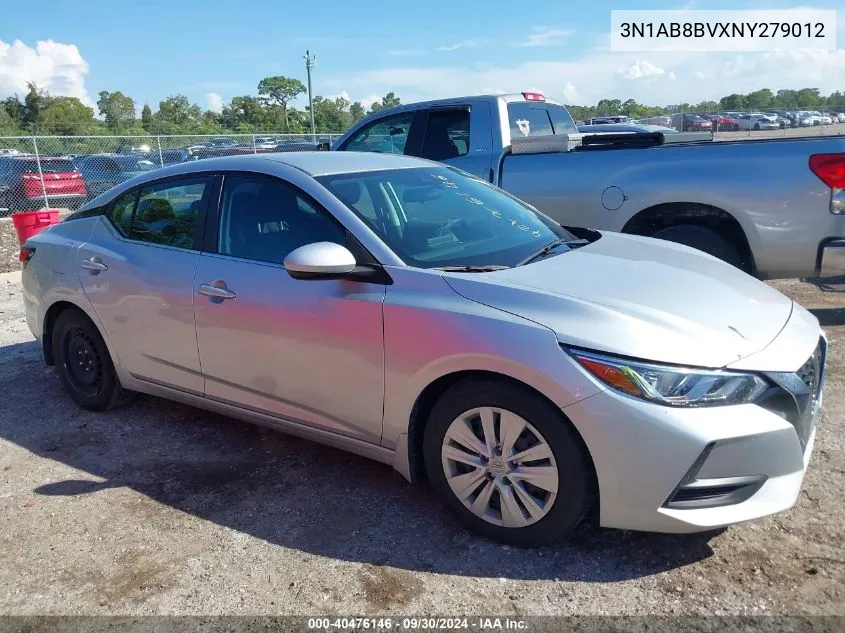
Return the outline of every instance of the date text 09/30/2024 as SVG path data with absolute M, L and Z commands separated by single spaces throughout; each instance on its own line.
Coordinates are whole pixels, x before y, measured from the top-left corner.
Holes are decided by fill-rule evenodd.
M 525 620 L 498 617 L 476 618 L 400 617 L 393 618 L 389 617 L 354 617 L 340 618 L 308 618 L 308 630 L 365 630 L 369 629 L 382 630 L 416 630 L 420 631 L 439 630 L 506 630 L 519 631 L 528 629 Z

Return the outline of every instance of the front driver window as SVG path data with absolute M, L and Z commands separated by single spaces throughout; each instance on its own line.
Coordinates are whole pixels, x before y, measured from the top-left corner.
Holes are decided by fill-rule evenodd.
M 343 149 L 347 151 L 357 151 L 382 153 L 403 154 L 407 143 L 408 133 L 415 114 L 414 112 L 405 112 L 378 120 L 364 127 L 348 140 Z
M 218 249 L 221 254 L 258 261 L 282 264 L 286 256 L 295 249 L 310 243 L 325 241 L 346 245 L 345 232 L 336 222 L 292 186 L 278 179 L 246 176 L 227 176 L 224 183 Z

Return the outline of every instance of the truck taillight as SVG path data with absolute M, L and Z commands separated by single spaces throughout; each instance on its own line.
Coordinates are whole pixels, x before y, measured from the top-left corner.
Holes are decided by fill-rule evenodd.
M 812 154 L 809 159 L 809 164 L 811 171 L 829 187 L 836 189 L 845 189 L 845 153 L 831 153 L 827 154 Z
M 545 97 L 542 93 L 534 92 L 523 92 L 522 95 L 526 101 L 534 101 L 543 102 L 545 101 Z

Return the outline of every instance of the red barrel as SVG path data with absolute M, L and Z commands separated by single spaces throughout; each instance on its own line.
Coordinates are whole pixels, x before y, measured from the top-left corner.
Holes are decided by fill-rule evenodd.
M 37 211 L 19 212 L 12 215 L 12 220 L 20 245 L 24 244 L 28 238 L 38 233 L 46 227 L 60 222 L 59 211 L 46 209 Z

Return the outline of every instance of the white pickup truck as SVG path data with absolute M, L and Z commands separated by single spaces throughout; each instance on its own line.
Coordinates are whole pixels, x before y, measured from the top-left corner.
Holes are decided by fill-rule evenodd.
M 409 104 L 378 112 L 358 123 L 332 145 L 334 151 L 368 151 L 402 153 L 447 163 L 496 184 L 567 226 L 633 233 L 679 242 L 701 249 L 763 279 L 837 275 L 845 274 L 845 136 L 731 141 L 693 140 L 657 133 L 579 134 L 566 108 L 535 93 L 458 98 Z

